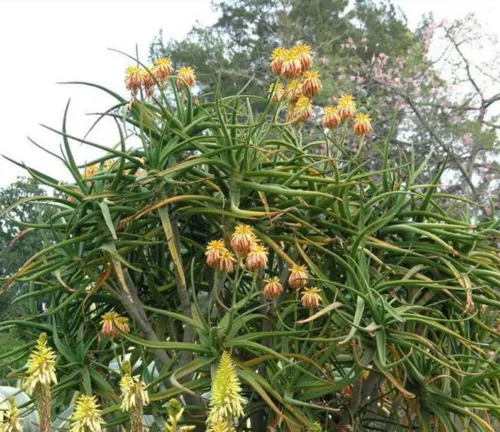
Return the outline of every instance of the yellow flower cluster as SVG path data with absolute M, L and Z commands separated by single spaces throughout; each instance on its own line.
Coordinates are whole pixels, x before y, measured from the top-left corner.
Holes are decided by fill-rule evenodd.
M 49 387 L 53 384 L 57 384 L 57 378 L 55 374 L 55 365 L 56 355 L 52 348 L 47 345 L 47 337 L 46 333 L 41 333 L 38 340 L 36 347 L 29 357 L 27 364 L 27 371 L 28 377 L 25 386 L 28 394 L 32 395 L 39 386 L 50 388 Z
M 190 425 L 180 426 L 179 428 L 178 424 L 181 420 L 184 410 L 180 402 L 176 399 L 169 400 L 167 411 L 168 415 L 168 421 L 165 426 L 167 432 L 186 432 L 195 430 L 197 426 Z
M 268 263 L 268 251 L 266 247 L 262 245 L 250 226 L 241 224 L 236 226 L 231 238 L 231 246 L 237 256 L 242 259 L 246 259 L 245 265 L 248 270 L 253 272 L 265 268 Z M 205 252 L 207 264 L 211 267 L 217 268 L 218 270 L 229 273 L 234 271 L 234 263 L 237 262 L 234 253 L 230 252 L 226 246 L 225 242 L 221 239 L 212 241 L 208 244 Z
M 166 85 L 167 81 L 173 74 L 174 68 L 170 59 L 163 58 L 156 61 L 155 64 L 146 70 L 137 66 L 131 66 L 126 69 L 125 87 L 135 95 L 142 88 L 147 98 L 151 97 L 154 93 L 156 85 L 163 89 Z M 176 86 L 181 89 L 186 85 L 192 88 L 196 83 L 196 77 L 194 69 L 190 67 L 183 66 L 178 69 L 177 73 Z
M 318 307 L 320 302 L 321 302 L 320 289 L 316 287 L 312 287 L 310 288 L 306 287 L 309 276 L 306 266 L 294 266 L 290 269 L 290 273 L 288 281 L 289 286 L 294 289 L 299 290 L 303 288 L 302 298 L 301 296 L 303 306 L 309 309 L 313 309 Z
M 339 98 L 337 106 L 329 106 L 324 108 L 323 126 L 328 129 L 332 129 L 338 127 L 342 122 L 354 118 L 354 131 L 357 136 L 363 136 L 370 135 L 372 132 L 371 118 L 367 114 L 363 113 L 357 114 L 356 102 L 353 96 L 348 94 L 345 94 Z
M 75 404 L 75 409 L 70 419 L 70 432 L 101 432 L 102 430 L 101 425 L 105 423 L 102 417 L 102 412 L 95 396 L 90 396 L 82 395 L 77 400 Z
M 236 371 L 235 366 L 230 356 L 227 352 L 223 352 L 212 387 L 212 393 L 210 403 L 210 409 L 207 421 L 209 426 L 208 430 L 218 431 L 233 430 L 233 419 L 244 415 L 244 407 L 245 401 L 241 395 L 241 386 Z
M 131 373 L 126 373 L 120 381 L 119 385 L 122 393 L 121 396 L 121 410 L 125 412 L 132 410 L 138 406 L 144 406 L 149 404 L 149 397 L 143 381 L 139 379 L 139 376 L 132 376 Z
M 15 405 L 15 401 L 12 397 L 9 401 L 10 406 L 6 413 L 6 417 L 4 420 L 1 411 L 0 414 L 0 432 L 23 432 L 22 419 L 20 409 Z
M 323 87 L 319 71 L 310 69 L 313 63 L 313 59 L 311 47 L 305 44 L 299 44 L 290 49 L 280 48 L 275 49 L 271 58 L 271 69 L 278 77 L 288 81 L 286 87 L 283 83 L 278 82 L 270 87 L 270 91 L 273 102 L 279 103 L 286 97 L 288 104 L 287 121 L 292 122 L 296 125 L 299 125 L 309 118 L 313 112 L 313 101 L 315 96 L 321 91 Z

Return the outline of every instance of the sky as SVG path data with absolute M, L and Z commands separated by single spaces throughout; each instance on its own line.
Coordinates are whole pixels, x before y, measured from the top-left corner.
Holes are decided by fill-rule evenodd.
M 137 45 L 142 60 L 147 61 L 149 44 L 161 28 L 165 39 L 184 37 L 196 21 L 208 25 L 217 18 L 208 0 L 130 0 L 126 1 L 112 0 L 52 0 L 0 0 L 0 52 L 1 57 L 0 78 L 2 103 L 0 103 L 0 153 L 62 180 L 70 179 L 62 164 L 33 145 L 27 136 L 51 151 L 58 153 L 62 137 L 44 129 L 40 123 L 60 130 L 63 113 L 67 102 L 71 97 L 67 127 L 68 133 L 82 137 L 96 118 L 89 114 L 101 112 L 113 103 L 113 99 L 90 87 L 56 84 L 63 81 L 86 81 L 100 84 L 125 95 L 123 82 L 125 69 L 131 61 L 119 53 L 108 50 L 111 48 L 134 54 Z M 417 25 L 423 13 L 432 12 L 437 20 L 453 20 L 474 11 L 482 23 L 500 36 L 497 24 L 500 18 L 500 0 L 393 0 L 407 16 L 410 27 Z M 96 127 L 89 136 L 89 140 L 110 146 L 116 145 L 116 126 L 108 122 Z M 0 158 L 0 188 L 5 186 L 25 172 L 4 158 Z M 72 148 L 79 164 L 96 158 L 96 150 L 74 142 Z

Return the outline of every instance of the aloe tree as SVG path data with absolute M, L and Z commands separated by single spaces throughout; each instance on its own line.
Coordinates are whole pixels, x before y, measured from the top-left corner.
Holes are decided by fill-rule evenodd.
M 241 387 L 245 413 L 233 424 L 238 431 L 286 430 L 493 431 L 500 408 L 500 369 L 495 361 L 498 346 L 495 309 L 499 306 L 500 258 L 494 244 L 500 235 L 498 218 L 479 223 L 474 218 L 479 204 L 440 192 L 440 171 L 430 172 L 426 162 L 416 167 L 414 153 L 389 154 L 390 135 L 377 144 L 386 150 L 380 155 L 382 170 L 369 171 L 359 140 L 346 120 L 338 131 L 326 134 L 318 124 L 323 139 L 310 142 L 301 127 L 283 118 L 283 103 L 247 93 L 244 87 L 237 95 L 192 98 L 189 86 L 171 76 L 149 99 L 140 94 L 129 98 L 96 84 L 77 82 L 93 91 L 105 91 L 117 102 L 95 120 L 114 119 L 119 146 L 107 145 L 73 135 L 67 128 L 68 105 L 60 129 L 45 126 L 63 139 L 63 161 L 75 181 L 65 185 L 51 175 L 23 166 L 33 178 L 58 192 L 58 196 L 35 196 L 20 203 L 43 203 L 54 210 L 45 222 L 16 221 L 23 227 L 50 233 L 54 241 L 30 257 L 15 276 L 4 281 L 6 291 L 19 283 L 30 283 L 30 292 L 14 299 L 29 311 L 23 320 L 3 322 L 0 327 L 23 326 L 36 336 L 45 331 L 58 354 L 58 384 L 53 388 L 54 416 L 66 409 L 77 392 L 98 396 L 109 427 L 127 427 L 129 415 L 120 411 L 119 384 L 125 358 L 147 385 L 150 403 L 143 409 L 156 420 L 153 429 L 163 427 L 170 399 L 182 397 L 185 421 L 204 430 L 214 372 L 223 353 L 230 353 Z M 206 244 L 220 238 L 229 250 L 233 233 L 238 224 L 248 225 L 268 255 L 265 268 L 251 271 L 240 255 L 231 273 L 206 265 Z M 103 150 L 103 156 L 82 166 L 74 159 L 71 146 L 75 143 Z M 130 332 L 123 326 L 102 336 L 100 320 L 108 311 L 130 319 Z M 289 278 L 294 266 L 304 266 L 308 285 L 320 306 L 301 300 L 299 278 Z M 268 300 L 263 293 L 268 278 L 285 289 L 283 294 Z M 50 297 L 43 314 L 38 312 L 37 299 Z M 26 357 L 29 347 L 16 349 L 16 359 Z M 319 123 L 313 115 L 309 124 Z

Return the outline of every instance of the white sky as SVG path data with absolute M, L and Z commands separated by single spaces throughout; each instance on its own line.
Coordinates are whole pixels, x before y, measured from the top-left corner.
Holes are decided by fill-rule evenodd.
M 57 153 L 62 138 L 45 130 L 37 124 L 42 123 L 60 129 L 63 112 L 68 98 L 72 99 L 68 121 L 68 133 L 82 137 L 93 122 L 93 118 L 84 114 L 104 111 L 114 101 L 97 90 L 79 86 L 56 85 L 60 81 L 86 81 L 100 84 L 125 95 L 123 84 L 124 70 L 131 63 L 128 59 L 107 49 L 114 48 L 133 54 L 137 43 L 142 60 L 147 61 L 149 44 L 159 29 L 163 29 L 165 39 L 184 37 L 196 20 L 208 25 L 216 19 L 208 0 L 166 0 L 92 1 L 0 0 L 0 78 L 1 90 L 0 117 L 0 153 L 47 173 L 59 179 L 68 180 L 68 175 L 60 164 L 30 143 L 25 137 L 29 136 L 40 144 Z M 436 20 L 460 18 L 473 10 L 493 33 L 500 20 L 500 0 L 394 0 L 404 10 L 412 27 L 417 24 L 422 13 L 433 11 Z M 109 146 L 116 144 L 116 128 L 108 123 L 96 128 L 87 139 Z M 1 157 L 0 162 L 0 188 L 25 172 Z M 78 162 L 82 163 L 95 157 L 97 151 L 74 142 L 73 148 Z

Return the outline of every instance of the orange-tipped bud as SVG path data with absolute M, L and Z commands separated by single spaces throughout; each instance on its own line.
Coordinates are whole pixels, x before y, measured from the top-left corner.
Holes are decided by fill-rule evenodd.
M 310 98 L 314 98 L 322 89 L 322 84 L 319 71 L 311 70 L 305 72 L 303 76 L 302 87 L 302 93 L 306 96 Z
M 303 97 L 302 86 L 302 82 L 298 79 L 294 79 L 289 82 L 289 83 L 286 90 L 285 95 L 288 101 L 291 103 L 295 104 L 302 95 Z
M 222 240 L 216 240 L 209 242 L 205 252 L 207 264 L 211 267 L 217 267 L 222 254 L 227 251 L 224 241 Z
M 152 96 L 154 92 L 155 82 L 153 78 L 152 72 L 146 70 L 142 70 L 142 85 L 145 93 L 147 97 L 151 97 Z
M 126 71 L 126 77 L 125 82 L 126 88 L 134 94 L 139 90 L 142 84 L 142 76 L 143 74 L 141 68 L 134 66 L 129 66 Z
M 245 257 L 252 249 L 255 245 L 256 241 L 256 238 L 251 226 L 241 224 L 236 227 L 231 239 L 231 245 L 235 252 Z
M 103 315 L 101 320 L 102 326 L 102 332 L 105 337 L 113 339 L 113 338 L 117 338 L 121 335 L 118 332 L 115 327 L 115 323 L 119 316 L 116 312 L 112 311 L 113 312 L 108 312 Z
M 273 52 L 271 58 L 271 68 L 273 73 L 280 76 L 283 63 L 283 60 L 287 51 L 286 49 L 279 47 L 281 48 L 276 48 Z
M 264 292 L 264 296 L 269 297 L 277 297 L 281 295 L 283 291 L 283 287 L 278 277 L 273 277 L 275 278 L 268 279 L 266 280 L 266 284 L 263 291 Z
M 194 69 L 191 67 L 182 67 L 178 70 L 177 75 L 177 82 L 176 84 L 178 88 L 183 88 L 185 83 L 190 87 L 194 86 L 196 82 L 196 77 Z
M 339 115 L 342 120 L 346 120 L 355 116 L 357 112 L 356 104 L 354 99 L 352 95 L 343 95 L 339 100 L 337 108 Z
M 225 272 L 232 273 L 234 270 L 234 264 L 236 260 L 231 252 L 227 250 L 223 251 L 218 262 L 217 266 L 220 271 Z
M 310 46 L 306 44 L 297 44 L 293 49 L 298 57 L 301 64 L 302 73 L 303 72 L 307 71 L 312 65 L 313 62 L 312 51 Z
M 248 270 L 253 271 L 263 269 L 267 266 L 268 260 L 268 251 L 264 246 L 256 243 L 249 253 L 246 259 L 246 266 Z
M 283 98 L 285 94 L 285 89 L 282 83 L 277 83 L 275 84 L 271 84 L 270 88 L 269 89 L 269 93 L 272 94 L 271 99 L 273 103 L 280 103 Z
M 332 106 L 327 106 L 329 107 L 325 107 L 324 111 L 323 124 L 325 128 L 332 129 L 338 127 L 341 122 L 341 119 L 338 113 L 338 111 L 336 107 Z
M 305 266 L 293 266 L 290 271 L 290 275 L 288 281 L 289 286 L 294 289 L 299 289 L 305 286 L 309 277 L 309 275 Z
M 295 120 L 297 125 L 301 124 L 306 120 L 312 116 L 313 110 L 312 100 L 305 96 L 301 96 L 295 105 L 294 110 L 292 115 L 294 120 Z
M 153 73 L 160 86 L 164 86 L 167 80 L 173 72 L 173 68 L 172 63 L 169 58 L 163 58 L 156 61 L 153 69 Z
M 354 131 L 357 136 L 366 136 L 371 134 L 373 130 L 371 123 L 371 119 L 368 115 L 364 113 L 360 113 L 356 118 L 354 124 Z
M 282 65 L 281 70 L 281 75 L 286 78 L 289 79 L 297 78 L 302 72 L 302 67 L 300 57 L 293 48 L 292 50 L 287 50 L 283 57 Z
M 310 287 L 312 288 L 304 288 L 304 291 L 302 295 L 302 302 L 303 306 L 309 309 L 314 309 L 318 307 L 321 300 L 319 293 L 321 291 L 319 288 L 315 287 Z

